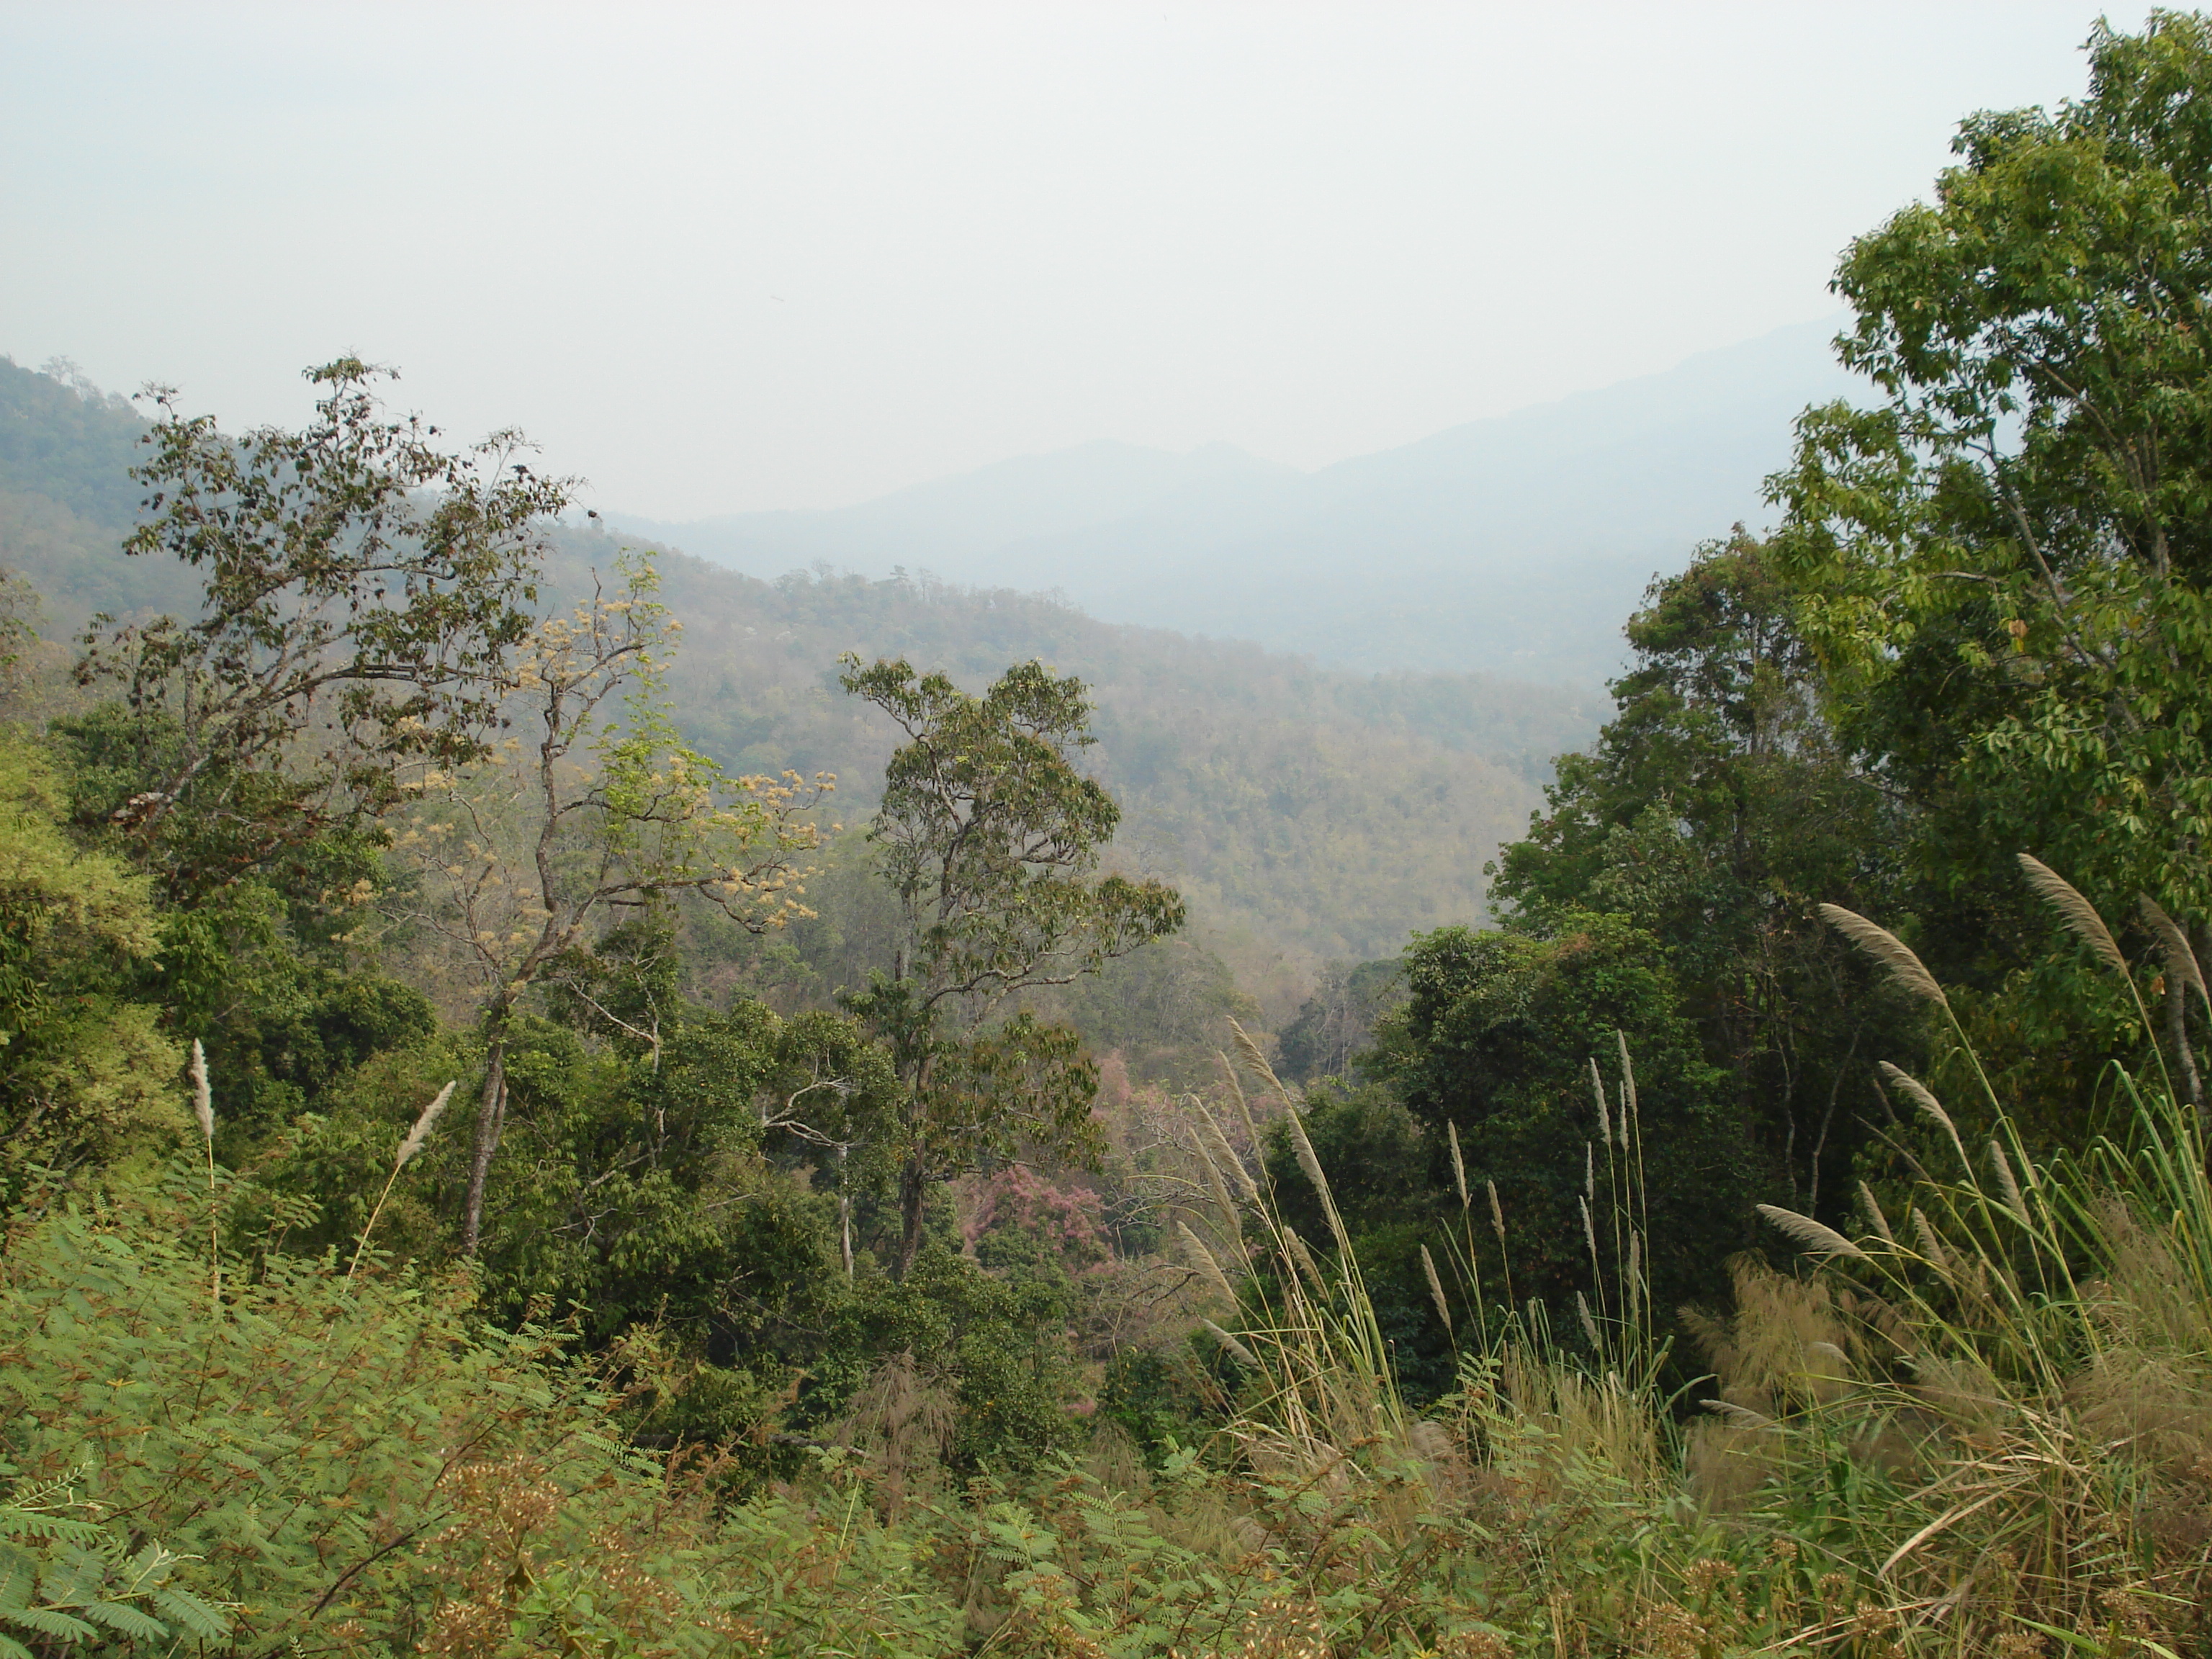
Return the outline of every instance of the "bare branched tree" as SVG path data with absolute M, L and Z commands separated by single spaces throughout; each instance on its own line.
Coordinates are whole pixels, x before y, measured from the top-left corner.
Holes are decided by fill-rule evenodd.
M 417 805 L 395 848 L 419 878 L 392 906 L 451 947 L 477 982 L 488 1054 L 464 1206 L 461 1250 L 473 1255 L 481 1230 L 485 1188 L 507 1105 L 505 1054 L 513 1020 L 522 1000 L 572 951 L 587 945 L 625 909 L 684 899 L 704 903 L 748 931 L 767 931 L 803 915 L 804 871 L 793 862 L 817 845 L 816 826 L 800 816 L 833 786 L 830 778 L 732 776 L 682 741 L 665 708 L 662 678 L 677 627 L 656 598 L 657 576 L 648 559 L 625 556 L 617 592 L 599 587 L 570 615 L 541 623 L 515 653 L 507 717 L 536 731 L 535 745 L 518 736 L 471 766 L 428 769 L 411 784 Z

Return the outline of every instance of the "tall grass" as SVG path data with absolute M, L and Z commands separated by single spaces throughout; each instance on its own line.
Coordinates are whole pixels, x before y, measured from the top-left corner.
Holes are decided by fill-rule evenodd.
M 1891 1085 L 1942 1134 L 1950 1162 L 1917 1180 L 1894 1218 L 1865 1189 L 1856 1236 L 1771 1205 L 1761 1211 L 1807 1261 L 1799 1277 L 1739 1261 L 1732 1316 L 1685 1315 L 1711 1367 L 1704 1412 L 1686 1419 L 1659 1390 L 1668 1321 L 1649 1308 L 1638 1119 L 1625 1042 L 1613 1087 L 1590 1065 L 1598 1139 L 1589 1148 L 1582 1214 L 1592 1288 L 1573 1310 L 1579 1344 L 1553 1332 L 1540 1307 L 1512 1303 L 1509 1220 L 1493 1191 L 1474 1191 L 1451 1137 L 1459 1225 L 1421 1254 L 1432 1296 L 1461 1349 L 1461 1388 L 1429 1424 L 1413 1419 L 1397 1392 L 1353 1249 L 1291 1098 L 1249 1044 L 1245 1062 L 1281 1096 L 1294 1148 L 1335 1235 L 1326 1267 L 1277 1217 L 1271 1191 L 1245 1206 L 1246 1322 L 1224 1336 L 1257 1373 L 1230 1431 L 1255 1468 L 1330 1471 L 1344 1502 L 1422 1463 L 1433 1506 L 1410 1524 L 1389 1504 L 1367 1519 L 1382 1537 L 1479 1525 L 1479 1549 L 1524 1616 L 1483 1627 L 1529 1652 L 2030 1654 L 2212 1652 L 2212 1203 L 2203 1127 L 2166 1076 L 2116 1073 L 2126 1126 L 2069 1154 L 2033 1157 L 1934 978 L 1905 945 L 1868 919 L 1838 912 L 1830 920 L 1938 1014 L 1982 1095 L 1972 1118 L 1991 1127 L 1975 1146 L 1934 1091 L 1892 1066 Z M 2023 860 L 2031 883 L 2148 1010 L 2109 928 L 2089 902 L 2049 869 Z M 2185 934 L 2158 929 L 2170 973 L 2212 1009 Z

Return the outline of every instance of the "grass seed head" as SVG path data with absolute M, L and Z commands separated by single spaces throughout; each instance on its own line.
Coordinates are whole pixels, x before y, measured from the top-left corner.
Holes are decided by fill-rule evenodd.
M 1971 1166 L 1963 1148 L 1963 1144 L 1954 1123 L 1933 1094 L 1925 1086 L 1890 1062 L 1881 1061 L 1877 1069 L 1892 1085 L 1902 1091 L 1943 1128 L 1952 1141 L 1962 1164 Z
M 1425 1273 L 1432 1298 L 1449 1334 L 1453 1331 L 1453 1321 L 1437 1268 L 1428 1247 L 1424 1243 L 1419 1249 Z
M 1863 1180 L 1859 1184 L 1859 1191 L 1868 1218 L 1880 1237 L 1893 1249 L 1896 1244 L 1895 1237 L 1869 1185 Z
M 2212 993 L 2209 993 L 2199 962 L 2182 927 L 2147 894 L 2139 900 L 2140 912 L 2159 942 L 2168 975 L 2178 983 L 2195 990 L 2209 1009 L 2212 1009 Z
M 1821 916 L 1861 950 L 1883 965 L 1895 982 L 1906 990 L 1948 1009 L 1948 1000 L 1941 987 L 1914 952 L 1890 933 L 1863 916 L 1838 906 L 1823 903 L 1819 908 Z
M 1214 1255 L 1186 1222 L 1178 1221 L 1177 1227 L 1189 1263 L 1224 1300 L 1233 1306 L 1237 1299 L 1234 1290 Z
M 2125 976 L 2129 966 L 2102 918 L 2084 896 L 2054 872 L 2028 854 L 2020 853 L 2017 859 L 2032 889 L 2058 912 L 2069 927 L 2087 942 L 2102 960 Z
M 1237 1338 L 1209 1319 L 1200 1321 L 1205 1328 L 1246 1369 L 1257 1371 L 1261 1369 L 1256 1356 Z
M 1780 1206 L 1762 1203 L 1756 1206 L 1758 1212 L 1803 1249 L 1808 1251 L 1866 1260 L 1866 1254 L 1860 1247 L 1839 1233 L 1813 1218 Z
M 190 1073 L 193 1086 L 193 1109 L 195 1118 L 205 1139 L 211 1143 L 215 1129 L 215 1117 L 212 1106 L 211 1088 L 204 1048 L 200 1039 L 195 1038 L 192 1042 Z
M 395 1160 L 395 1170 L 404 1168 L 422 1149 L 430 1132 L 454 1092 L 457 1081 L 449 1081 L 425 1108 L 401 1144 Z

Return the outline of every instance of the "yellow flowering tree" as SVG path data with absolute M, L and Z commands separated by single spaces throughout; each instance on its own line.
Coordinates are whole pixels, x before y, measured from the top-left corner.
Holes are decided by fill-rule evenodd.
M 664 678 L 679 627 L 657 598 L 658 574 L 647 556 L 624 554 L 613 592 L 601 585 L 568 615 L 542 621 L 515 657 L 506 718 L 521 730 L 472 766 L 425 771 L 414 785 L 418 804 L 396 848 L 418 878 L 391 907 L 449 946 L 474 981 L 488 1044 L 463 1212 L 462 1253 L 476 1253 L 486 1186 L 506 1114 L 506 1042 L 519 1006 L 566 955 L 590 944 L 624 911 L 689 896 L 755 933 L 804 915 L 802 857 L 817 845 L 817 829 L 802 814 L 833 786 L 830 778 L 732 776 L 681 740 L 667 707 Z

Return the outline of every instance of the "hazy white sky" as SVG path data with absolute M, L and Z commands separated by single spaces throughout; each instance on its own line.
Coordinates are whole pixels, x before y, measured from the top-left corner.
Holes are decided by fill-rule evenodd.
M 1181 449 L 1217 439 L 1308 466 L 1637 374 L 1834 308 L 1824 286 L 1842 245 L 1928 187 L 1960 114 L 2076 94 L 2093 10 L 2080 3 L 1262 4 L 477 4 L 0 3 L 0 350 L 31 366 L 63 353 L 112 387 L 166 380 L 232 427 L 304 415 L 300 367 L 350 350 L 403 368 L 402 399 L 459 432 L 521 424 L 603 504 L 669 519 L 760 507 L 837 505 L 1011 455 L 1108 437 Z

